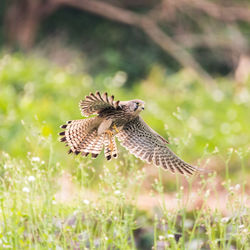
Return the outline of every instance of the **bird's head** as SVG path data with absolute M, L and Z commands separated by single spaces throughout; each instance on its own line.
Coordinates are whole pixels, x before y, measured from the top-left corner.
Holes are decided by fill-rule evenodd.
M 128 102 L 123 102 L 123 103 L 126 107 L 127 110 L 134 115 L 138 115 L 143 109 L 144 111 L 144 102 L 142 100 L 136 99 L 135 100 L 127 101 Z

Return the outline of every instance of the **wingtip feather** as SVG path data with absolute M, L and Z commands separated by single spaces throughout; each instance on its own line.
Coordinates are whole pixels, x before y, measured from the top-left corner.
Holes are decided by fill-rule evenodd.
M 67 128 L 67 125 L 66 124 L 62 125 L 59 127 L 63 129 Z

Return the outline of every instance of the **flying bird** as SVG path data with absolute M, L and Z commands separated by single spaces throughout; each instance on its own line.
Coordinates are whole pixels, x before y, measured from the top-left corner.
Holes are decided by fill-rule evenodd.
M 192 174 L 201 170 L 185 162 L 181 159 L 167 147 L 168 141 L 147 125 L 140 115 L 144 108 L 144 102 L 138 99 L 127 101 L 114 101 L 114 95 L 110 96 L 106 93 L 101 95 L 99 91 L 94 94 L 91 93 L 79 102 L 81 113 L 85 118 L 91 115 L 97 115 L 93 117 L 77 120 L 71 120 L 60 127 L 65 130 L 60 133 L 61 139 L 60 140 L 70 147 L 69 153 L 80 154 L 86 156 L 91 153 L 93 158 L 96 158 L 104 147 L 104 154 L 108 161 L 118 157 L 118 152 L 115 138 L 117 137 L 121 144 L 131 153 L 142 160 L 161 167 L 174 173 L 177 171 L 182 174 Z

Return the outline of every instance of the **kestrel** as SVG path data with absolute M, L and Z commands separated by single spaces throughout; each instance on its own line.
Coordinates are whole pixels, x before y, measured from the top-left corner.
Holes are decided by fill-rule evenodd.
M 69 153 L 80 154 L 87 156 L 90 152 L 93 158 L 97 158 L 104 146 L 104 154 L 108 161 L 113 157 L 117 159 L 118 153 L 115 138 L 116 137 L 126 149 L 140 159 L 169 170 L 173 173 L 177 171 L 182 174 L 192 174 L 200 170 L 182 160 L 165 145 L 169 142 L 146 124 L 139 114 L 144 108 L 144 103 L 142 100 L 118 101 L 114 101 L 114 96 L 109 97 L 107 93 L 101 94 L 97 92 L 94 94 L 92 93 L 79 103 L 81 114 L 85 117 L 92 115 L 97 115 L 90 118 L 75 120 L 71 120 L 60 127 L 66 130 L 60 133 L 62 143 L 66 141 L 66 145 L 70 147 Z

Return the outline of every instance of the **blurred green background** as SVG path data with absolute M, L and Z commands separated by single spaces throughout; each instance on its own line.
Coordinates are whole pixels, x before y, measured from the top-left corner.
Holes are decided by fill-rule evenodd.
M 249 153 L 250 125 L 250 6 L 248 0 L 234 1 L 189 1 L 183 0 L 178 2 L 166 0 L 115 1 L 111 0 L 100 1 L 52 0 L 16 0 L 10 1 L 2 0 L 0 11 L 0 149 L 2 159 L 5 151 L 12 158 L 22 162 L 29 162 L 30 156 L 37 157 L 53 168 L 53 178 L 65 170 L 77 178 L 79 162 L 87 163 L 82 158 L 66 154 L 67 150 L 58 140 L 61 125 L 68 120 L 82 118 L 78 106 L 79 101 L 91 92 L 100 91 L 115 95 L 115 99 L 126 100 L 137 98 L 146 101 L 145 111 L 141 114 L 144 120 L 155 130 L 170 141 L 169 147 L 189 163 L 217 172 L 219 181 L 232 179 L 233 183 L 246 183 L 245 189 L 248 193 L 250 186 Z M 175 191 L 176 178 L 166 177 L 163 181 L 167 192 Z M 106 159 L 101 155 L 92 164 L 96 170 L 101 172 Z M 157 170 L 151 175 L 151 166 L 147 166 L 149 173 L 145 185 L 146 191 L 150 189 L 152 179 L 156 176 Z M 1 164 L 1 178 L 5 177 L 4 160 Z M 119 147 L 121 153 L 120 160 L 126 158 L 126 151 Z M 140 161 L 137 166 L 145 166 Z M 99 181 L 97 177 L 92 187 Z
M 250 60 L 248 56 L 249 43 L 249 22 L 237 13 L 231 19 L 223 14 L 229 6 L 210 1 L 211 6 L 222 9 L 221 16 L 214 17 L 210 10 L 195 4 L 191 7 L 186 1 L 179 5 L 166 1 L 145 0 L 134 3 L 127 1 L 116 2 L 113 6 L 111 1 L 104 2 L 104 6 L 88 10 L 87 6 L 92 6 L 87 0 L 76 6 L 75 1 L 17 1 L 3 1 L 1 12 L 3 29 L 0 35 L 1 47 L 0 82 L 1 86 L 0 97 L 1 114 L 0 147 L 14 156 L 24 157 L 26 153 L 36 150 L 36 154 L 43 154 L 43 148 L 33 146 L 36 142 L 27 140 L 27 134 L 32 131 L 31 127 L 43 136 L 52 138 L 58 158 L 64 157 L 67 162 L 73 159 L 63 153 L 64 149 L 57 141 L 58 126 L 66 120 L 81 118 L 77 103 L 91 91 L 106 91 L 119 99 L 141 98 L 147 102 L 147 109 L 142 115 L 150 125 L 165 137 L 170 137 L 173 150 L 180 150 L 184 158 L 188 161 L 194 162 L 202 156 L 205 150 L 214 151 L 216 146 L 224 155 L 231 148 L 247 150 L 250 138 L 249 125 L 249 78 Z M 178 44 L 179 51 L 170 52 L 156 40 L 148 35 L 147 30 L 156 30 L 149 25 L 144 29 L 135 25 L 126 25 L 130 17 L 124 17 L 125 21 L 119 20 L 120 16 L 128 13 L 155 22 L 160 28 L 164 35 L 154 34 L 171 48 L 171 43 Z M 183 57 L 188 53 L 187 63 L 177 58 L 176 53 Z M 199 22 L 195 22 L 194 16 L 189 16 L 193 11 L 199 18 Z M 239 8 L 244 11 L 245 2 L 240 0 Z M 113 7 L 116 13 L 111 18 L 109 14 Z M 95 9 L 105 9 L 100 13 Z M 199 67 L 193 66 L 193 60 Z M 199 16 L 205 11 L 206 16 Z M 185 7 L 191 8 L 184 11 Z
M 81 118 L 78 106 L 79 100 L 83 99 L 89 92 L 98 90 L 102 92 L 107 91 L 121 100 L 128 100 L 137 97 L 146 101 L 146 109 L 142 114 L 143 118 L 156 130 L 165 137 L 169 137 L 174 150 L 178 150 L 177 145 L 179 145 L 184 158 L 191 162 L 203 156 L 204 150 L 212 152 L 216 147 L 224 155 L 229 148 L 248 150 L 250 135 L 249 130 L 250 116 L 247 115 L 249 110 L 248 81 L 244 87 L 236 85 L 232 80 L 225 78 L 217 79 L 217 86 L 207 90 L 201 80 L 187 70 L 181 70 L 177 73 L 168 76 L 163 66 L 154 65 L 142 81 L 127 88 L 126 84 L 127 78 L 125 72 L 119 71 L 112 75 L 105 77 L 99 75 L 95 76 L 82 72 L 76 72 L 77 66 L 73 63 L 64 67 L 57 66 L 44 58 L 40 58 L 35 55 L 25 56 L 21 53 L 3 54 L 0 62 L 1 68 L 0 78 L 1 84 L 0 100 L 1 110 L 1 128 L 0 132 L 1 140 L 1 149 L 16 157 L 25 157 L 28 151 L 41 156 L 47 151 L 37 142 L 37 135 L 41 135 L 46 138 L 51 137 L 55 148 L 56 160 L 63 158 L 68 161 L 72 161 L 72 157 L 65 154 L 65 149 L 62 144 L 57 141 L 57 135 L 60 130 L 59 126 L 69 119 L 77 119 Z

